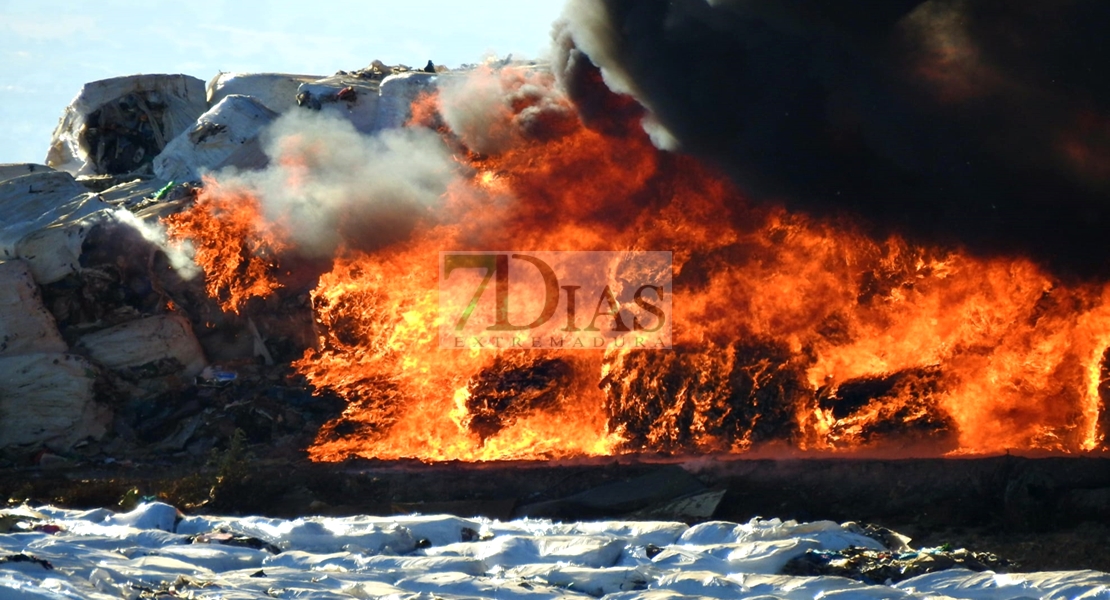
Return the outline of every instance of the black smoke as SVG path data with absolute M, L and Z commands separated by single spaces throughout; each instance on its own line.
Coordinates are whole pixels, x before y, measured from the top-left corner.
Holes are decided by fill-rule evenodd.
M 587 123 L 598 123 L 606 107 L 626 114 L 630 109 L 599 97 L 588 70 L 599 66 L 609 90 L 633 96 L 646 109 L 644 123 L 658 145 L 696 154 L 726 169 L 749 196 L 824 215 L 853 214 L 879 234 L 896 231 L 915 241 L 958 245 L 984 255 L 1027 255 L 1062 274 L 1110 277 L 1110 20 L 1110 3 L 1103 0 L 887 0 L 869 3 L 822 0 L 570 0 L 558 39 L 556 67 Z

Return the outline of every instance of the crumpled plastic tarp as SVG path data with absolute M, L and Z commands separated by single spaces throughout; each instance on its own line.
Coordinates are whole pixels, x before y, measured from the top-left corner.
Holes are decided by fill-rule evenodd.
M 296 96 L 300 85 L 321 79 L 321 76 L 271 73 L 219 73 L 209 82 L 207 90 L 208 106 L 214 106 L 228 96 L 233 95 L 250 96 L 274 112 L 283 113 L 297 106 Z
M 78 269 L 81 244 L 87 231 L 87 224 L 105 215 L 110 207 L 95 194 L 87 192 L 68 172 L 39 171 L 0 182 L 0 204 L 4 209 L 4 218 L 0 225 L 0 260 L 22 258 L 28 263 L 37 282 L 41 284 L 53 282 Z
M 78 175 L 123 174 L 143 169 L 175 137 L 194 123 L 207 108 L 205 84 L 201 79 L 185 75 L 151 74 L 112 78 L 87 83 L 66 109 L 53 135 L 46 160 L 46 165 Z
M 230 95 L 199 117 L 196 123 L 168 143 L 165 149 L 154 161 L 154 172 L 162 180 L 188 181 L 198 179 L 203 171 L 216 171 L 229 166 L 245 169 L 261 168 L 266 165 L 267 159 L 258 137 L 263 129 L 277 118 L 277 114 L 253 98 L 239 95 Z

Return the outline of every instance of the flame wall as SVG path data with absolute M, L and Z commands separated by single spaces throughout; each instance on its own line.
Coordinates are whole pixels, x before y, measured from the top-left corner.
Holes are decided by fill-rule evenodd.
M 920 234 L 877 233 L 872 221 L 829 211 L 799 212 L 762 197 L 771 188 L 806 206 L 814 189 L 844 191 L 846 206 L 867 209 L 873 201 L 913 222 L 925 198 L 944 197 L 943 219 L 987 184 L 951 176 L 952 194 L 936 196 L 938 180 L 917 189 L 875 165 L 837 162 L 809 172 L 810 148 L 781 149 L 799 141 L 772 139 L 781 122 L 762 124 L 747 112 L 756 98 L 768 109 L 791 85 L 752 79 L 753 64 L 716 61 L 713 73 L 697 65 L 657 64 L 687 89 L 687 101 L 717 103 L 697 116 L 643 70 L 636 39 L 603 39 L 596 24 L 626 21 L 669 28 L 662 3 L 605 2 L 564 28 L 556 76 L 538 68 L 481 69 L 445 78 L 438 93 L 418 99 L 403 144 L 373 142 L 356 157 L 397 167 L 363 178 L 356 162 L 337 177 L 335 144 L 304 142 L 330 128 L 347 136 L 344 122 L 294 123 L 271 143 L 272 166 L 263 174 L 223 176 L 209 182 L 194 208 L 169 220 L 175 234 L 192 239 L 214 295 L 233 310 L 274 291 L 284 258 L 326 249 L 334 259 L 312 294 L 319 340 L 294 366 L 314 385 L 348 399 L 346 414 L 324 427 L 308 454 L 317 461 L 362 457 L 479 460 L 565 457 L 637 452 L 668 453 L 806 451 L 934 455 L 1040 449 L 1075 453 L 1104 447 L 1110 319 L 1108 287 L 1094 280 L 1062 279 L 1044 266 L 1045 251 L 1068 236 L 1033 238 L 1030 253 L 1016 252 L 1009 243 L 983 248 L 1016 233 L 991 228 L 983 243 L 921 242 Z M 674 351 L 452 351 L 438 345 L 437 276 L 440 250 L 667 250 L 674 253 Z M 957 35 L 942 25 L 957 5 L 931 2 L 870 25 L 934 36 Z M 289 230 L 304 198 L 321 198 L 321 185 L 330 201 L 310 203 L 333 223 L 328 244 L 307 243 Z M 980 80 L 930 72 L 927 52 L 921 78 L 941 77 L 942 105 L 979 93 Z M 721 147 L 697 137 L 716 123 L 724 137 L 735 127 L 754 130 Z M 1044 179 L 1065 194 L 1073 190 L 1066 159 Z M 801 127 L 827 134 L 801 99 L 778 108 L 802 111 Z M 784 3 L 784 15 L 731 15 L 749 26 L 757 16 L 781 24 L 800 3 Z M 738 70 L 742 76 L 723 91 L 695 85 L 707 78 L 722 86 Z M 711 18 L 731 3 L 694 9 L 697 18 Z M 718 103 L 737 100 L 741 115 L 721 115 Z M 703 158 L 657 148 L 678 144 Z M 956 62 L 969 52 L 955 36 Z M 1021 184 L 1019 180 L 987 195 L 991 199 Z M 406 151 L 422 158 L 407 172 Z M 385 233 L 371 224 L 401 222 Z M 641 101 L 608 90 L 623 87 Z

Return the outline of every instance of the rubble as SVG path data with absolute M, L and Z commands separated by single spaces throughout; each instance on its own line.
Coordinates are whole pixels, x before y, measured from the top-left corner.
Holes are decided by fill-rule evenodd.
M 850 547 L 842 550 L 808 550 L 802 555 L 791 559 L 782 570 L 783 574 L 805 576 L 840 576 L 870 584 L 885 585 L 896 583 L 921 575 L 951 569 L 965 569 L 976 572 L 991 571 L 1004 574 L 1017 566 L 1013 563 L 988 552 L 972 552 L 965 549 L 952 549 L 948 547 L 927 548 L 915 550 L 892 551 Z
M 204 81 L 185 75 L 163 75 L 153 74 L 112 78 L 87 83 L 67 108 L 53 136 L 45 164 L 77 175 L 117 174 L 132 173 L 146 169 L 156 155 L 162 151 L 168 142 L 194 123 L 207 108 Z

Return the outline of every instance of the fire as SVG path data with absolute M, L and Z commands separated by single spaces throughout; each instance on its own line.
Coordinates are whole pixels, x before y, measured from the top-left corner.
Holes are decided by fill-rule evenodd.
M 265 297 L 275 292 L 280 286 L 275 277 L 275 266 L 273 262 L 278 254 L 287 248 L 283 226 L 263 220 L 259 201 L 247 190 L 225 188 L 212 178 L 205 178 L 204 186 L 191 210 L 185 214 L 171 215 L 165 219 L 168 235 L 179 240 L 189 240 L 195 252 L 195 261 L 205 271 L 207 293 L 219 301 L 222 309 L 238 313 L 241 306 L 251 297 Z
M 369 253 L 342 245 L 312 295 L 319 340 L 294 366 L 316 387 L 336 392 L 350 403 L 342 417 L 324 426 L 308 454 L 315 460 L 334 461 L 352 456 L 438 460 L 534 459 L 639 452 L 694 453 L 786 448 L 804 451 L 966 454 L 1039 449 L 1074 453 L 1104 447 L 1110 330 L 1110 286 L 1062 282 L 1022 257 L 977 258 L 957 248 L 920 247 L 897 237 L 873 239 L 845 220 L 824 220 L 748 203 L 724 177 L 690 157 L 658 151 L 635 123 L 603 132 L 583 125 L 548 73 L 510 68 L 471 73 L 503 100 L 487 111 L 481 132 L 451 129 L 439 95 L 418 98 L 409 126 L 436 129 L 464 173 L 408 238 Z M 674 350 L 452 350 L 439 347 L 438 254 L 442 250 L 668 250 L 674 255 Z M 193 209 L 169 219 L 171 234 L 192 240 L 211 294 L 236 311 L 248 297 L 278 293 L 273 262 L 296 250 L 278 223 L 263 217 L 256 190 L 229 189 L 210 179 Z M 300 181 L 313 164 L 299 161 L 288 176 Z

